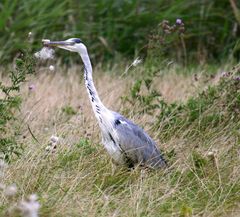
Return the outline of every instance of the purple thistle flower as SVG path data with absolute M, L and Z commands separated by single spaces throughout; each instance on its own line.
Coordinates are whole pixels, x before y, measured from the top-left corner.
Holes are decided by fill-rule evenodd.
M 177 20 L 176 18 L 176 23 L 177 25 L 181 25 L 182 24 L 182 20 L 178 18 Z
M 234 80 L 239 81 L 240 81 L 240 76 L 236 76 L 234 79 Z

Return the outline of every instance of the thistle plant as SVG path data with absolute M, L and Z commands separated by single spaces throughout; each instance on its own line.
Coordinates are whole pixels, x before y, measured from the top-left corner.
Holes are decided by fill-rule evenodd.
M 178 18 L 175 23 L 171 25 L 169 21 L 168 20 L 164 20 L 149 34 L 148 39 L 147 54 L 149 59 L 152 60 L 157 59 L 159 65 L 159 57 L 162 61 L 166 56 L 168 56 L 175 59 L 179 62 L 180 62 L 183 56 L 183 62 L 186 67 L 187 63 L 187 56 L 186 47 L 184 39 L 185 26 L 183 20 L 182 20 Z M 176 47 L 175 52 L 172 52 L 172 47 Z

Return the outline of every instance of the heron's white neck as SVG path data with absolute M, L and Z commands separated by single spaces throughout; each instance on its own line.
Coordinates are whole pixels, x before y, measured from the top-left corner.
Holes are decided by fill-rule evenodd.
M 101 124 L 102 122 L 102 114 L 108 111 L 108 109 L 104 106 L 99 97 L 93 82 L 92 75 L 92 67 L 87 50 L 83 51 L 80 53 L 79 53 L 82 59 L 84 66 L 84 75 L 85 85 L 87 89 L 90 101 L 95 115 L 97 119 Z

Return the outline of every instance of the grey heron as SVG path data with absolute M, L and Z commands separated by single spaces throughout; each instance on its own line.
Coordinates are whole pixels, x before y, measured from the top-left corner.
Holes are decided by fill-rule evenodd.
M 115 164 L 120 165 L 125 165 L 131 168 L 137 165 L 155 169 L 164 167 L 166 166 L 166 162 L 152 138 L 140 127 L 116 112 L 112 111 L 105 107 L 99 97 L 92 78 L 92 67 L 86 46 L 83 43 L 80 38 L 73 38 L 63 41 L 58 41 L 42 40 L 45 46 L 61 48 L 73 52 L 77 52 L 81 57 L 84 67 L 84 76 L 85 84 L 93 110 L 102 133 L 102 143 Z

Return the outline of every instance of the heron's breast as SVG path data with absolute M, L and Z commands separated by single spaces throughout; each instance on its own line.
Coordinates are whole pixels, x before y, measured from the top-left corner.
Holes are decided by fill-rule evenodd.
M 115 162 L 118 164 L 124 164 L 125 162 L 125 160 L 124 155 L 119 147 L 116 143 L 115 141 L 110 138 L 104 138 L 104 136 L 102 142 L 105 148 L 110 156 L 114 161 Z

